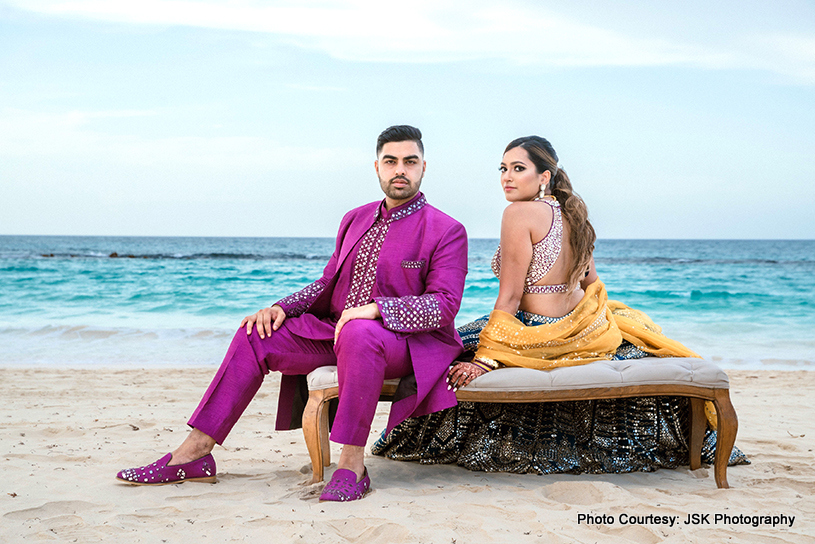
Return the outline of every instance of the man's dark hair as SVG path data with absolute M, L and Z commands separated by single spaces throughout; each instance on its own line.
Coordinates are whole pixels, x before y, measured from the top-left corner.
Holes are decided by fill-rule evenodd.
M 408 125 L 395 125 L 384 130 L 377 139 L 376 154 L 378 157 L 385 143 L 407 141 L 412 141 L 416 142 L 423 156 L 424 150 L 421 138 L 422 134 L 419 129 Z

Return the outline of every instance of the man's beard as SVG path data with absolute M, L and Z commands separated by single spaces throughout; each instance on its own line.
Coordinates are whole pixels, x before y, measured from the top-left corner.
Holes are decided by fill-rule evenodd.
M 380 178 L 380 182 L 387 197 L 397 200 L 402 200 L 413 197 L 418 193 L 422 179 L 414 183 L 410 182 L 407 177 L 397 176 L 386 182 Z M 397 187 L 392 183 L 397 180 L 403 180 L 409 184 L 404 187 Z

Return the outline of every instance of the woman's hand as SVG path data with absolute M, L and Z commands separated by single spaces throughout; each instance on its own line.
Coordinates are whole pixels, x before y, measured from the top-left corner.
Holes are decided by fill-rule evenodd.
M 241 322 L 240 327 L 246 326 L 247 335 L 251 334 L 253 325 L 257 324 L 257 330 L 261 340 L 267 336 L 271 336 L 272 332 L 277 330 L 286 318 L 284 310 L 278 305 L 275 305 L 270 308 L 265 308 L 250 316 L 245 317 Z
M 460 387 L 464 387 L 467 385 L 474 379 L 486 373 L 486 371 L 482 368 L 469 362 L 458 361 L 450 370 L 448 374 L 448 390 L 452 389 L 455 393 Z

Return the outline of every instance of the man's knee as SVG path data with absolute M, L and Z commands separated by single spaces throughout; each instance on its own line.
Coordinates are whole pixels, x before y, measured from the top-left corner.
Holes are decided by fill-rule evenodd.
M 292 341 L 292 337 L 283 327 L 262 338 L 254 326 L 248 335 L 245 328 L 239 328 L 233 338 L 233 347 L 240 352 L 240 359 L 243 365 L 253 363 L 263 374 L 267 374 L 271 371 L 286 371 L 295 362 L 308 357 L 292 357 L 292 354 L 299 354 L 302 350 Z
M 335 345 L 335 351 L 338 355 L 342 352 L 373 351 L 382 351 L 386 334 L 393 334 L 382 326 L 382 322 L 378 320 L 360 319 L 354 319 L 346 323 L 341 330 L 337 341 Z
M 256 327 L 252 327 L 250 334 L 247 334 L 245 326 L 238 329 L 234 336 L 233 341 L 237 340 L 241 342 L 247 342 L 259 354 L 267 352 L 272 352 L 282 350 L 289 350 L 290 336 L 284 328 L 285 324 L 277 330 L 268 335 L 264 333 L 264 337 L 262 339 Z

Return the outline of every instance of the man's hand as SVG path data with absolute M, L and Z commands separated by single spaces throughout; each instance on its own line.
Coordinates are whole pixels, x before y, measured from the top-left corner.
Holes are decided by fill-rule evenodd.
M 469 384 L 472 380 L 486 373 L 486 371 L 478 366 L 468 362 L 456 361 L 454 366 L 449 371 L 447 380 L 448 382 L 448 390 L 451 389 L 454 391 Z
M 286 318 L 284 310 L 277 304 L 269 308 L 265 308 L 250 316 L 245 317 L 241 322 L 240 327 L 246 326 L 247 335 L 251 334 L 253 325 L 257 324 L 257 330 L 261 339 L 263 339 L 267 336 L 271 336 L 272 332 L 277 330 Z
M 371 303 L 358 307 L 347 309 L 343 311 L 335 328 L 334 342 L 336 342 L 343 326 L 349 321 L 356 319 L 377 319 L 381 317 L 378 307 L 376 303 Z

